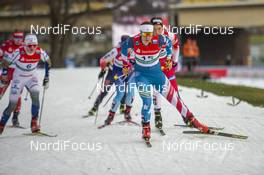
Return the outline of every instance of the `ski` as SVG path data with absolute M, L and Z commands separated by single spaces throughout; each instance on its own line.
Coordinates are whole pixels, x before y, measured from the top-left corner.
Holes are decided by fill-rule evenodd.
M 146 146 L 150 148 L 151 146 L 152 148 L 152 143 L 151 145 L 149 138 L 143 138 L 143 139 L 145 142 Z
M 227 137 L 239 139 L 246 139 L 249 137 L 247 136 L 236 134 L 234 134 L 222 132 L 215 131 L 213 130 L 209 130 L 209 133 L 203 133 L 199 131 L 183 131 L 184 134 L 200 134 L 209 135 L 213 135 Z
M 82 118 L 86 118 L 90 117 L 90 115 L 83 115 Z
M 104 124 L 99 126 L 96 128 L 101 129 L 105 127 L 110 125 Z
M 27 129 L 27 128 L 19 125 L 19 126 L 10 125 L 7 127 L 12 128 L 23 129 Z
M 223 127 L 208 127 L 209 129 L 214 130 L 222 130 L 225 128 Z M 174 124 L 174 126 L 180 127 L 191 128 L 193 127 L 186 126 L 188 125 Z
M 140 124 L 131 120 L 125 120 L 121 121 L 115 123 L 118 124 L 123 125 L 127 123 L 128 124 L 136 125 L 137 126 L 142 126 Z
M 163 129 L 158 129 L 161 135 L 161 136 L 165 136 L 166 134 Z
M 50 134 L 39 131 L 40 132 L 28 133 L 23 133 L 23 135 L 30 136 L 42 136 L 53 137 L 57 137 L 57 134 Z

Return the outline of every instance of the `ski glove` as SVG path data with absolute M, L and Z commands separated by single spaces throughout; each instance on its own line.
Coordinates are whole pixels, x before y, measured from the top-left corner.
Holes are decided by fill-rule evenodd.
M 49 77 L 45 76 L 44 80 L 43 81 L 43 85 L 44 89 L 48 89 L 49 85 Z
M 105 70 L 101 70 L 101 71 L 98 76 L 98 79 L 102 78 L 105 74 L 107 72 Z
M 172 67 L 175 68 L 177 68 L 178 64 L 177 62 L 173 61 L 172 63 Z
M 132 64 L 129 62 L 125 62 L 127 63 L 123 62 L 123 66 L 122 71 L 123 75 L 127 77 L 131 71 L 132 67 Z
M 171 70 L 173 65 L 171 60 L 169 58 L 168 60 L 167 58 L 166 62 L 165 66 L 166 64 L 166 69 L 169 70 Z
M 8 83 L 8 70 L 5 68 L 3 68 L 1 77 L 0 86 L 3 87 L 7 85 Z

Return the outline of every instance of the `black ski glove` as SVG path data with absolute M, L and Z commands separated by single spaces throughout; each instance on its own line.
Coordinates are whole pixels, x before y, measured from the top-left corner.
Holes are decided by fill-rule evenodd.
M 48 89 L 49 85 L 49 77 L 45 77 L 43 81 L 43 85 L 44 89 Z
M 105 70 L 101 70 L 101 71 L 98 76 L 98 79 L 102 78 L 106 72 Z

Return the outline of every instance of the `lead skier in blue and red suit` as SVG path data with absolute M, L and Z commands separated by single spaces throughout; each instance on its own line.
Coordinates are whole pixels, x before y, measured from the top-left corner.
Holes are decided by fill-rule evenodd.
M 153 36 L 153 26 L 151 22 L 145 22 L 140 25 L 140 33 L 133 37 L 128 38 L 126 41 L 121 44 L 121 51 L 123 59 L 127 60 L 128 52 L 131 48 L 135 55 L 134 69 L 136 85 L 143 103 L 141 110 L 142 122 L 142 136 L 145 140 L 149 140 L 151 135 L 151 129 L 150 125 L 152 97 L 152 88 L 153 88 L 164 96 L 167 100 L 172 105 L 176 108 L 181 115 L 185 123 L 188 123 L 202 132 L 207 133 L 209 129 L 206 125 L 201 124 L 194 116 L 191 112 L 179 97 L 177 92 L 166 77 L 162 71 L 159 60 L 162 49 L 165 46 L 167 54 L 167 59 L 171 59 L 172 47 L 171 40 L 167 37 L 163 35 L 157 35 Z

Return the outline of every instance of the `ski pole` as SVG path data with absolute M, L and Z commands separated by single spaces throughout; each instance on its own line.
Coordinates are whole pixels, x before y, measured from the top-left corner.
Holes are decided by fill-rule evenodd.
M 114 91 L 108 99 L 103 106 L 104 107 L 107 105 L 110 100 L 114 95 L 116 91 Z
M 97 109 L 94 123 L 96 125 L 97 120 L 98 116 L 98 113 L 100 104 L 99 104 Z M 104 77 L 103 75 L 101 83 L 101 87 L 104 87 Z
M 27 90 L 26 95 L 24 99 L 26 102 L 28 100 L 28 96 L 29 92 Z
M 4 95 L 5 92 L 7 87 L 4 83 L 3 85 L 1 81 L 0 84 L 1 91 L 0 96 L 0 101 Z
M 124 77 L 122 80 L 122 81 L 124 81 L 124 79 L 128 76 L 126 74 L 122 74 L 121 76 L 116 76 L 116 77 L 114 77 L 115 80 L 122 78 L 122 77 Z M 108 98 L 108 100 L 105 102 L 105 104 L 102 106 L 105 107 L 107 105 L 111 98 L 113 97 L 116 91 L 115 91 L 111 94 L 111 96 Z M 124 76 L 125 76 L 125 77 Z
M 46 90 L 47 89 L 43 88 L 43 94 L 42 99 L 40 112 L 39 121 L 39 126 L 41 123 L 41 119 L 43 110 L 45 95 Z
M 98 83 L 100 79 L 98 79 L 96 83 L 89 96 L 88 95 L 88 99 L 92 99 L 91 98 L 95 91 Z
M 117 80 L 125 76 L 128 76 L 125 74 L 123 74 L 119 76 L 115 75 L 114 78 L 114 80 Z

